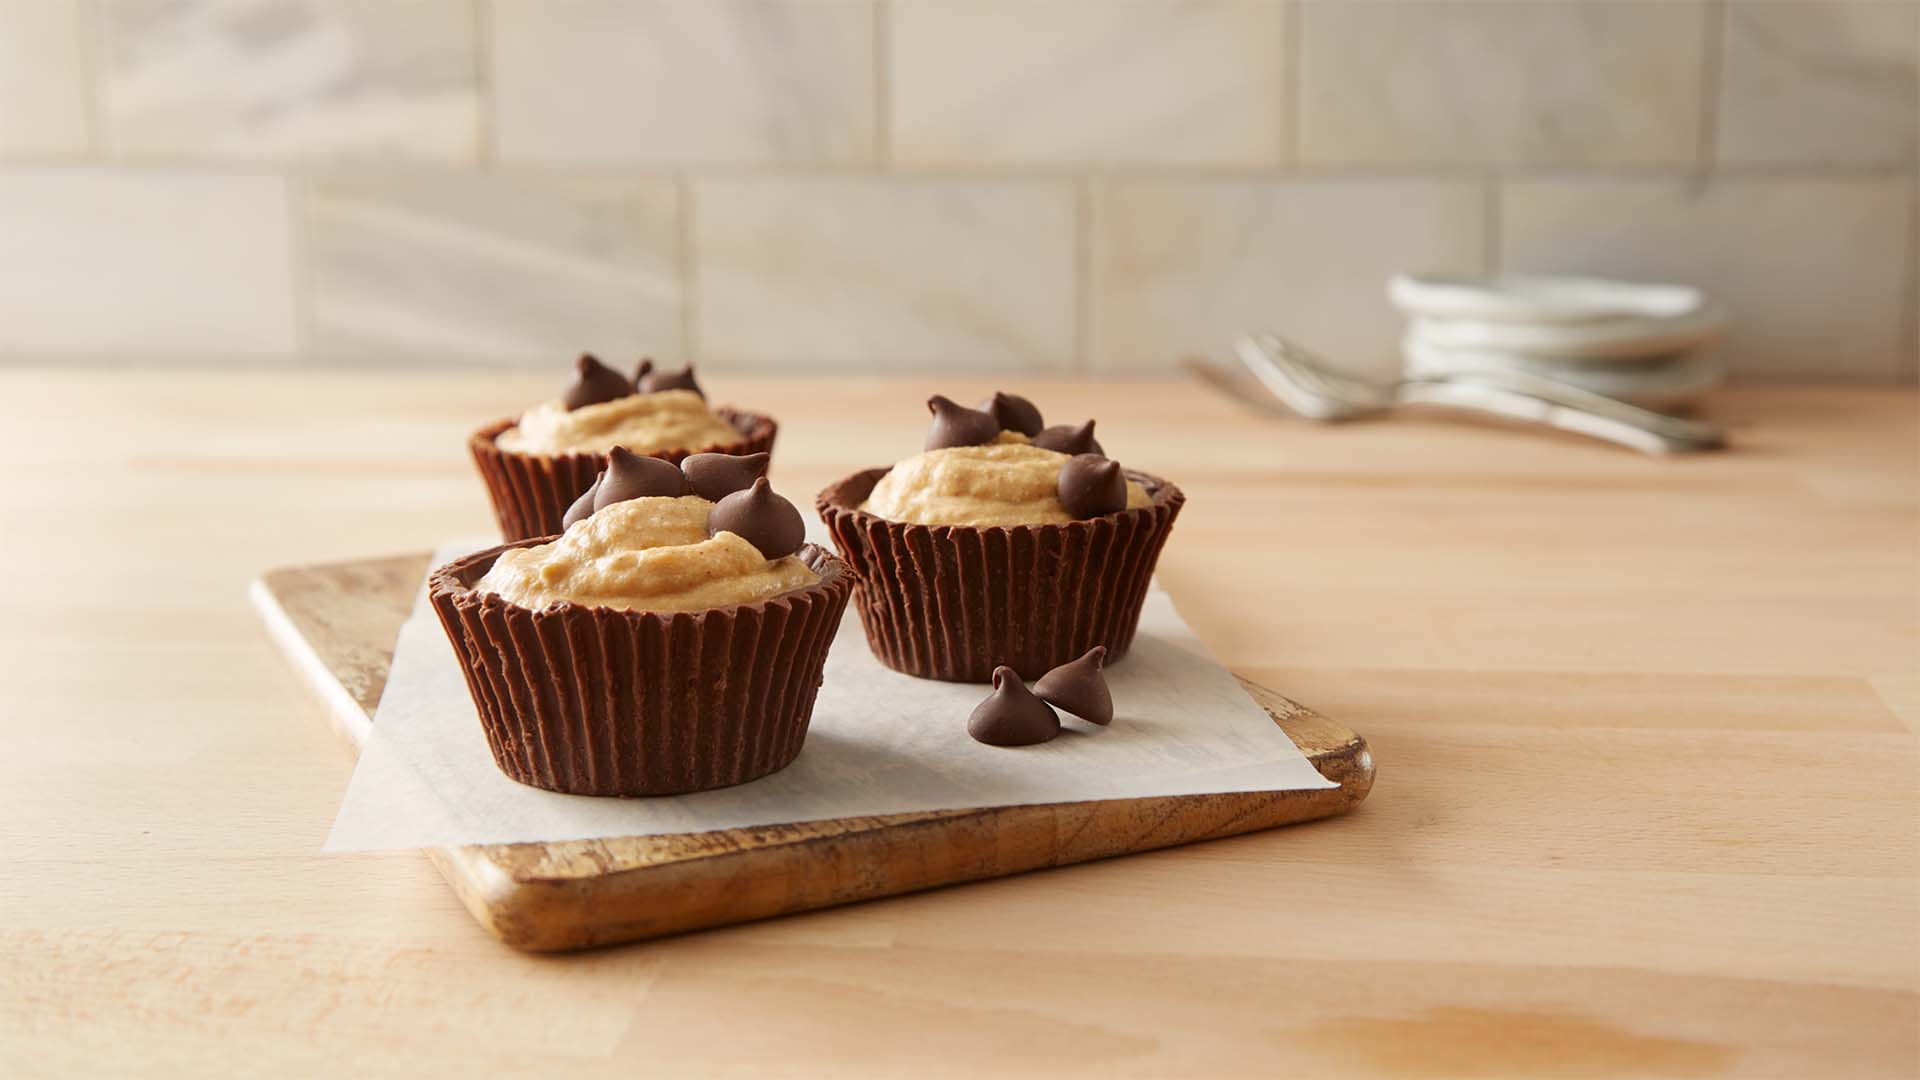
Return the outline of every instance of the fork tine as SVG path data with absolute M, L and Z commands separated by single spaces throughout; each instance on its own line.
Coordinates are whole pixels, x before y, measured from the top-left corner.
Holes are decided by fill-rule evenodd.
M 1283 352 L 1269 345 L 1284 343 L 1268 335 L 1243 337 L 1236 343 L 1235 350 L 1242 363 L 1272 394 L 1301 415 L 1318 420 L 1341 420 L 1355 414 L 1357 406 L 1333 387 L 1314 377 L 1314 373 L 1290 361 Z

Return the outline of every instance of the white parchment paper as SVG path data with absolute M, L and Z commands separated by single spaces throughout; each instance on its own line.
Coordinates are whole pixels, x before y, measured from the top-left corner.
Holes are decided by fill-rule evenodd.
M 1107 672 L 1118 716 L 1105 730 L 1067 718 L 1062 737 L 1037 747 L 1006 749 L 977 744 L 964 732 L 967 716 L 990 688 L 917 679 L 886 670 L 871 655 L 851 609 L 829 655 L 808 738 L 796 762 L 769 777 L 729 789 L 672 797 L 621 799 L 562 795 L 520 785 L 497 771 L 451 647 L 422 594 L 399 637 L 388 683 L 326 848 L 343 851 L 678 833 L 924 810 L 1257 790 L 1333 788 L 1195 638 L 1164 591 L 1150 594 L 1131 653 Z M 434 560 L 436 566 L 481 545 L 443 547 Z

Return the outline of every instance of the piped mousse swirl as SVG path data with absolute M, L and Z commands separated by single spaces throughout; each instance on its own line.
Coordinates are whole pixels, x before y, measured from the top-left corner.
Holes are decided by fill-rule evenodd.
M 662 373 L 654 371 L 650 361 L 644 361 L 638 377 L 633 381 L 586 353 L 576 363 L 576 379 L 559 397 L 534 405 L 495 440 L 501 449 L 521 453 L 600 453 L 617 446 L 645 454 L 668 449 L 697 449 L 735 445 L 744 437 L 731 423 L 710 409 L 689 365 L 682 372 Z
M 1059 524 L 1148 505 L 1152 499 L 1140 483 L 1126 478 L 1119 465 L 1107 459 L 1092 435 L 1092 421 L 1077 427 L 1041 428 L 1038 410 L 1025 399 L 1000 392 L 978 409 L 968 409 L 938 394 L 927 403 L 934 417 L 924 452 L 893 465 L 859 509 L 886 520 L 929 525 L 998 526 Z M 996 409 L 1033 430 L 1003 427 Z
M 764 477 L 754 476 L 751 459 L 741 458 L 734 474 L 746 486 L 723 492 L 708 478 L 705 491 L 722 496 L 715 501 L 696 493 L 680 467 L 615 448 L 608 469 L 580 500 L 592 507 L 553 542 L 503 551 L 475 588 L 523 607 L 538 609 L 562 602 L 619 610 L 690 611 L 757 601 L 815 583 L 819 576 L 796 556 L 805 537 L 797 508 L 771 490 Z

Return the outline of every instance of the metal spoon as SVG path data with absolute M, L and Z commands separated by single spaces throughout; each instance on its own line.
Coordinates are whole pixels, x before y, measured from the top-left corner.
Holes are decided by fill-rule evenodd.
M 1384 387 L 1340 374 L 1300 346 L 1271 335 L 1255 335 L 1236 342 L 1236 353 L 1252 375 L 1294 411 L 1315 420 L 1338 421 L 1381 415 L 1401 406 L 1426 406 L 1487 415 L 1579 433 L 1653 454 L 1692 452 L 1725 446 L 1725 431 L 1719 425 L 1668 416 L 1529 373 L 1476 372 L 1407 379 Z

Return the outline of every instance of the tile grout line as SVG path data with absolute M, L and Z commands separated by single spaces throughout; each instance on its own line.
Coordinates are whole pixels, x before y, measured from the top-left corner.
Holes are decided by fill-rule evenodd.
M 470 8 L 473 39 L 473 56 L 476 102 L 476 171 L 488 172 L 498 165 L 498 151 L 495 124 L 497 101 L 491 31 L 494 14 L 490 0 L 473 0 Z
M 892 110 L 890 73 L 891 43 L 890 38 L 892 18 L 890 0 L 874 0 L 871 19 L 872 47 L 871 74 L 873 81 L 874 132 L 872 142 L 873 168 L 883 172 L 891 169 L 893 152 L 891 133 Z
M 1895 376 L 1897 382 L 1911 383 L 1920 378 L 1920 174 L 1908 179 L 1909 214 L 1907 245 L 1908 256 L 1907 262 L 1905 320 L 1904 335 L 1906 354 Z
M 1070 373 L 1083 376 L 1089 374 L 1092 368 L 1091 347 L 1093 237 L 1092 232 L 1092 178 L 1083 175 L 1076 183 L 1074 209 L 1075 226 L 1073 270 L 1074 336 Z
M 1906 352 L 1895 375 L 1896 382 L 1910 384 L 1920 381 L 1920 147 L 1916 147 L 1915 153 L 1909 156 L 1906 162 L 1910 219 L 1907 224 L 1907 265 L 1904 340 Z M 1920 26 L 1916 26 L 1916 41 L 1920 44 Z M 1920 86 L 1916 86 L 1916 97 L 1920 99 Z
M 677 234 L 679 249 L 677 262 L 680 281 L 680 322 L 682 363 L 705 363 L 706 359 L 701 353 L 698 332 L 698 303 L 699 299 L 694 219 L 695 189 L 692 176 L 683 172 L 675 179 L 679 214 Z
M 1705 25 L 1703 39 L 1701 112 L 1695 150 L 1696 159 L 1694 172 L 1696 184 L 1703 183 L 1715 170 L 1721 113 L 1725 56 L 1726 26 L 1732 15 L 1724 0 L 1709 0 L 1704 10 Z
M 521 177 L 592 178 L 606 180 L 675 180 L 686 170 L 697 170 L 703 177 L 801 179 L 854 177 L 988 182 L 1021 181 L 1071 182 L 1090 166 L 1084 164 L 903 167 L 877 173 L 871 166 L 818 163 L 745 164 L 728 161 L 622 164 L 530 161 L 501 164 L 497 170 Z M 1266 166 L 1129 164 L 1110 174 L 1126 180 L 1181 183 L 1250 182 L 1285 180 L 1477 180 L 1487 173 L 1487 163 L 1340 163 L 1288 168 Z M 227 175 L 276 175 L 308 163 L 362 175 L 381 170 L 473 171 L 436 158 L 406 159 L 390 164 L 352 159 L 305 161 L 297 157 L 229 158 L 157 153 L 103 162 L 119 174 L 187 172 Z M 1792 163 L 1726 164 L 1713 168 L 1715 179 L 1905 179 L 1917 175 L 1913 165 L 1886 162 Z M 1698 167 L 1688 162 L 1635 165 L 1592 165 L 1565 163 L 1517 163 L 1500 167 L 1503 176 L 1538 179 L 1673 180 L 1697 175 Z M 0 162 L 8 166 L 51 167 L 84 160 L 68 153 L 22 151 L 0 154 Z
M 111 52 L 107 38 L 110 31 L 96 0 L 85 0 L 76 9 L 74 30 L 80 37 L 81 85 L 87 122 L 85 158 L 111 158 L 108 136 L 104 86 L 107 75 L 105 63 Z
M 1281 165 L 1286 170 L 1298 165 L 1300 137 L 1301 55 L 1302 0 L 1283 0 L 1281 11 L 1281 59 L 1283 67 L 1280 79 L 1280 113 L 1282 129 L 1280 133 Z
M 1488 170 L 1483 179 L 1483 231 L 1482 272 L 1489 277 L 1494 277 L 1503 272 L 1501 252 L 1504 239 L 1503 204 L 1503 190 L 1504 178 L 1498 170 Z

